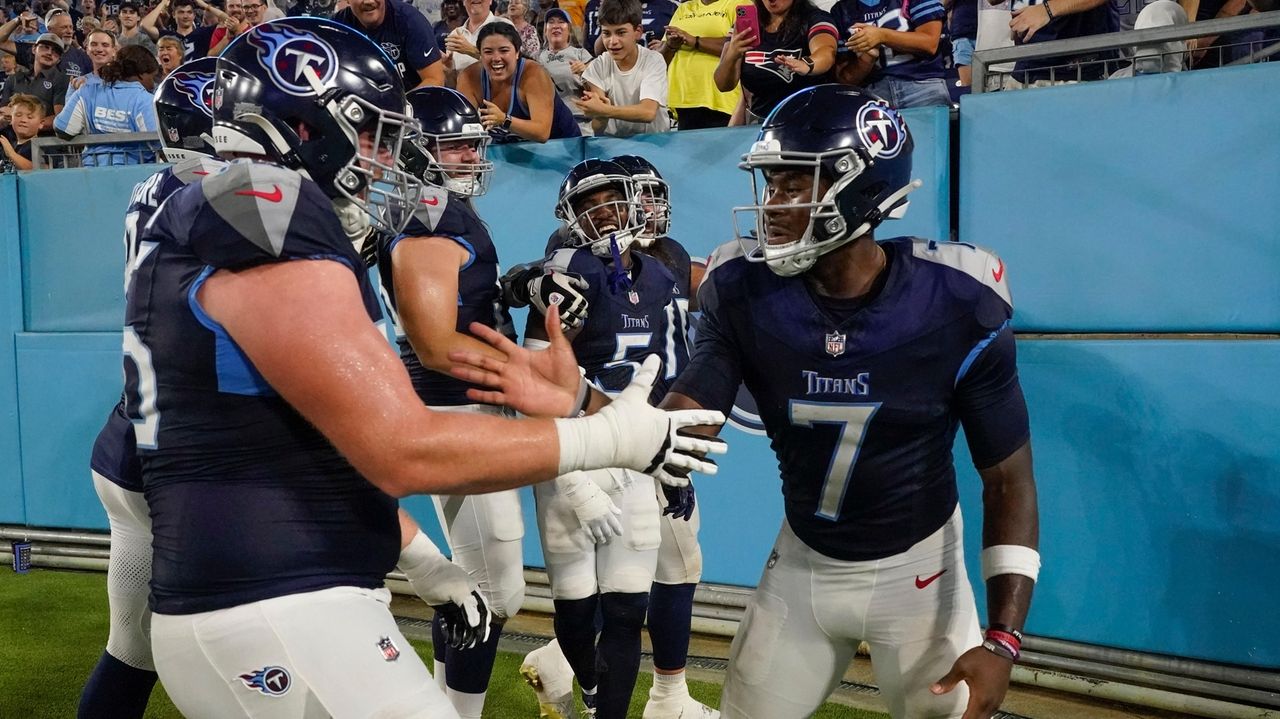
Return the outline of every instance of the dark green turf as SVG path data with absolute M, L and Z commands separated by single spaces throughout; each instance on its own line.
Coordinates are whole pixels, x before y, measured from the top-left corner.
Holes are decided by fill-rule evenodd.
M 21 576 L 0 567 L 0 719 L 68 719 L 73 717 L 81 688 L 105 646 L 108 621 L 104 574 L 36 570 Z M 532 719 L 537 716 L 537 705 L 532 692 L 519 678 L 517 672 L 522 656 L 505 653 L 498 655 L 484 715 L 496 719 Z M 883 715 L 829 704 L 814 716 L 823 719 L 883 719 Z M 159 685 L 154 693 L 146 717 L 167 719 L 181 717 Z M 690 689 L 694 697 L 712 706 L 718 706 L 719 685 L 694 681 Z M 651 674 L 641 673 L 629 716 L 639 719 L 651 681 Z M 429 646 L 415 643 L 416 649 L 430 667 Z

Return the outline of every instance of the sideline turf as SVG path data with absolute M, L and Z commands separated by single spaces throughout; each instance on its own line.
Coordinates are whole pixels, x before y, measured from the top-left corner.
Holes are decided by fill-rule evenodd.
M 66 719 L 74 716 L 81 687 L 105 646 L 108 624 L 104 574 L 33 569 L 28 575 L 18 575 L 0 567 L 0 717 L 19 719 Z M 536 719 L 537 706 L 532 693 L 517 676 L 520 655 L 503 653 L 498 656 L 484 717 L 495 719 Z M 828 704 L 814 716 L 820 719 L 883 719 L 884 715 Z M 150 719 L 180 718 L 161 686 L 157 686 L 146 716 Z M 628 717 L 639 719 L 652 678 L 650 674 L 641 673 Z M 710 705 L 717 706 L 720 687 L 714 683 L 693 682 L 692 695 Z M 429 645 L 415 644 L 414 648 L 431 667 Z

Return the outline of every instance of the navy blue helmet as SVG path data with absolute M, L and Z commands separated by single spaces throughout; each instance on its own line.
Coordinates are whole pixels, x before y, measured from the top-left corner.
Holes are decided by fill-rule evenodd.
M 261 23 L 235 39 L 219 57 L 213 103 L 214 147 L 221 156 L 232 153 L 263 156 L 284 166 L 304 172 L 335 200 L 341 216 L 351 205 L 363 211 L 378 230 L 399 233 L 420 199 L 421 183 L 396 167 L 403 141 L 416 132 L 416 123 L 407 116 L 401 75 L 380 47 L 362 34 L 340 23 L 316 17 L 291 17 Z
M 566 176 L 561 186 L 555 213 L 556 217 L 566 224 L 569 234 L 566 245 L 570 247 L 589 247 L 595 256 L 607 258 L 626 250 L 645 228 L 645 215 L 637 200 L 635 184 L 626 168 L 613 161 L 590 158 L 575 165 Z M 613 189 L 618 193 L 616 198 L 591 202 L 591 196 L 605 189 Z
M 670 187 L 657 168 L 645 158 L 637 155 L 618 155 L 611 160 L 622 166 L 631 176 L 639 193 L 639 201 L 646 213 L 646 226 L 637 239 L 637 244 L 641 247 L 651 247 L 659 238 L 669 235 L 671 219 Z
M 407 172 L 429 184 L 440 187 L 452 193 L 465 196 L 480 196 L 487 192 L 494 165 L 485 158 L 491 137 L 483 126 L 477 110 L 465 96 L 455 90 L 443 87 L 427 86 L 410 91 L 406 96 L 414 118 L 421 127 L 421 134 L 412 141 L 404 144 L 401 154 L 401 164 Z M 458 147 L 464 144 L 471 145 L 475 151 L 475 159 L 469 162 L 445 162 L 440 148 Z
M 175 163 L 193 157 L 212 157 L 216 154 L 209 142 L 213 119 L 212 112 L 212 100 L 217 61 L 214 57 L 204 57 L 182 64 L 164 78 L 154 94 L 154 103 L 165 161 Z
M 906 195 L 921 184 L 911 180 L 911 157 L 913 142 L 904 120 L 888 102 L 869 92 L 842 85 L 829 84 L 806 88 L 788 97 L 768 115 L 754 144 L 738 166 L 751 173 L 756 205 L 734 208 L 735 229 L 749 261 L 766 262 L 774 272 L 789 277 L 809 270 L 820 256 L 868 233 L 888 217 L 901 217 L 907 206 Z M 768 175 L 774 171 L 812 171 L 814 188 L 809 202 L 787 205 L 788 209 L 809 209 L 810 224 L 797 240 L 771 245 L 767 243 Z M 739 229 L 738 214 L 750 213 L 754 232 L 746 235 Z M 820 197 L 819 180 L 830 183 Z

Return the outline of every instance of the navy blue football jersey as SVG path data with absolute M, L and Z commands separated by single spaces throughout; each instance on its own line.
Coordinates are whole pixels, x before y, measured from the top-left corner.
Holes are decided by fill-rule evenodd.
M 295 172 L 263 163 L 240 161 L 173 194 L 154 215 L 141 240 L 127 303 L 125 337 L 127 404 L 131 409 L 153 532 L 152 609 L 165 615 L 204 612 L 274 597 L 344 585 L 376 588 L 394 566 L 400 550 L 396 500 L 365 481 L 319 432 L 271 388 L 230 335 L 200 307 L 199 289 L 214 272 L 286 261 L 336 261 L 352 270 L 371 323 L 381 321 L 380 306 L 364 266 L 320 187 Z
M 138 255 L 140 233 L 161 203 L 176 191 L 210 174 L 220 171 L 226 164 L 218 160 L 203 158 L 191 158 L 155 173 L 134 187 L 126 214 L 124 239 L 125 259 L 125 273 L 124 288 L 127 297 L 135 259 Z M 122 391 L 122 398 L 113 409 L 94 443 L 90 464 L 92 470 L 129 491 L 142 492 L 143 486 L 136 448 L 132 417 L 138 416 L 137 407 L 129 408 Z
M 910 32 L 929 22 L 946 22 L 946 11 L 941 0 L 840 0 L 830 10 L 840 34 L 836 52 L 844 55 L 850 52 L 845 44 L 851 36 L 851 28 L 856 23 L 864 23 L 899 32 Z M 951 51 L 944 33 L 933 55 L 914 55 L 882 44 L 876 67 L 867 82 L 873 82 L 887 76 L 907 80 L 919 80 L 945 77 L 944 56 Z
M 410 374 L 416 391 L 426 404 L 433 406 L 449 406 L 475 404 L 466 395 L 467 388 L 474 386 L 423 366 L 405 334 L 400 322 L 393 280 L 394 250 L 405 238 L 440 237 L 451 239 L 467 250 L 471 259 L 459 271 L 456 327 L 458 332 L 468 334 L 470 323 L 477 322 L 497 330 L 515 340 L 511 317 L 502 302 L 498 280 L 500 275 L 497 251 L 487 228 L 467 201 L 435 188 L 427 188 L 418 210 L 401 235 L 381 239 L 378 248 L 378 265 L 382 288 L 393 323 L 402 360 Z
M 672 388 L 707 408 L 729 411 L 741 380 L 753 396 L 779 462 L 787 520 L 797 536 L 823 555 L 846 561 L 872 560 L 900 553 L 938 529 L 955 511 L 957 495 L 952 449 L 958 426 L 962 423 L 976 464 L 984 469 L 1006 458 L 1026 442 L 1029 434 L 1025 405 L 1018 380 L 1010 321 L 1012 310 L 1004 265 L 995 255 L 969 245 L 902 238 L 882 242 L 889 264 L 881 291 L 867 304 L 842 308 L 813 294 L 803 277 L 780 277 L 763 264 L 747 262 L 737 242 L 718 248 L 699 290 L 702 313 L 692 362 Z
M 654 385 L 651 401 L 661 400 L 675 375 L 688 363 L 688 347 L 683 335 L 684 329 L 677 302 L 675 280 L 665 266 L 652 258 L 632 251 L 631 288 L 611 289 L 609 264 L 586 249 L 557 249 L 544 262 L 544 268 L 581 275 L 590 286 L 585 294 L 589 303 L 588 317 L 572 343 L 580 366 L 585 370 L 586 378 L 607 393 L 616 393 L 626 388 L 646 355 L 657 354 L 663 359 L 663 367 Z M 540 326 L 541 318 L 530 312 L 529 322 Z

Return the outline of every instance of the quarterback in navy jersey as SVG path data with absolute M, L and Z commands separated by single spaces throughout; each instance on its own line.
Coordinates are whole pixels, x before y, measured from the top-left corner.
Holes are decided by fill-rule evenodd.
M 523 420 L 433 412 L 424 405 L 378 326 L 381 310 L 355 243 L 371 227 L 397 235 L 409 218 L 400 209 L 417 206 L 421 185 L 397 167 L 401 141 L 415 132 L 396 69 L 374 44 L 345 26 L 317 18 L 291 18 L 262 23 L 234 40 L 218 59 L 214 93 L 213 148 L 231 162 L 225 170 L 177 191 L 158 209 L 143 235 L 128 298 L 124 346 L 138 378 L 126 383 L 153 530 L 152 643 L 157 671 L 179 710 L 188 717 L 406 714 L 451 717 L 458 715 L 394 624 L 382 578 L 396 564 L 450 616 L 450 639 L 461 645 L 482 640 L 489 624 L 465 572 L 446 560 L 397 509 L 397 497 L 413 493 L 481 493 L 508 489 L 576 470 L 623 466 L 646 469 L 667 461 L 702 466 L 691 454 L 709 446 L 675 434 L 678 428 L 700 422 L 694 415 L 657 411 L 644 401 L 654 374 L 652 362 L 619 400 L 579 420 Z M 626 447 L 617 438 L 619 425 L 632 430 Z
M 107 512 L 112 535 L 108 572 L 110 626 L 107 647 L 87 682 L 77 707 L 80 719 L 103 717 L 130 719 L 143 717 L 156 677 L 148 633 L 148 591 L 151 574 L 151 522 L 144 496 L 133 419 L 139 416 L 139 406 L 129 406 L 127 393 L 120 399 L 96 439 L 91 453 L 91 471 L 96 492 Z M 213 125 L 209 101 L 217 60 L 204 58 L 182 65 L 169 74 L 156 90 L 155 103 L 164 159 L 172 164 L 135 185 L 125 217 L 125 293 L 129 292 L 134 264 L 140 257 L 139 236 L 159 206 L 176 191 L 222 169 L 224 164 L 213 157 L 213 152 L 204 139 Z M 137 381 L 136 369 L 126 361 L 125 374 Z
M 803 717 L 817 709 L 864 639 L 892 716 L 990 716 L 1004 697 L 1038 569 L 1038 526 L 1026 409 L 1017 376 L 1006 269 L 997 256 L 973 246 L 903 238 L 876 243 L 870 234 L 884 218 L 902 214 L 910 189 L 911 136 L 897 112 L 873 94 L 839 86 L 820 86 L 789 97 L 767 120 L 743 164 L 762 185 L 756 205 L 740 209 L 753 219 L 751 235 L 715 251 L 700 291 L 702 317 L 693 359 L 663 406 L 729 407 L 741 380 L 753 394 L 780 463 L 786 519 L 733 648 L 721 706 L 724 717 Z M 985 485 L 983 575 L 988 581 L 988 631 L 984 642 L 965 570 L 952 448 L 958 426 L 964 425 L 971 452 Z
M 871 232 L 886 218 L 900 216 L 911 188 L 911 137 L 899 114 L 880 98 L 854 88 L 824 84 L 792 95 L 769 115 L 743 164 L 759 187 L 756 204 L 735 210 L 750 215 L 752 233 L 715 251 L 699 291 L 702 315 L 692 359 L 660 406 L 672 408 L 729 408 L 742 381 L 754 396 L 779 461 L 786 518 L 734 642 L 720 708 L 725 718 L 785 719 L 812 716 L 842 675 L 862 640 L 868 642 L 878 683 L 894 717 L 987 717 L 997 710 L 1006 690 L 1039 569 L 1037 512 L 1027 413 L 1017 374 L 1006 268 L 996 255 L 970 245 L 901 238 L 876 243 Z M 987 632 L 982 635 L 971 588 L 967 583 L 952 447 L 961 424 L 984 486 L 982 573 L 987 584 Z M 491 382 L 507 388 L 538 380 L 514 360 Z M 561 393 L 572 393 L 572 383 L 558 380 Z

